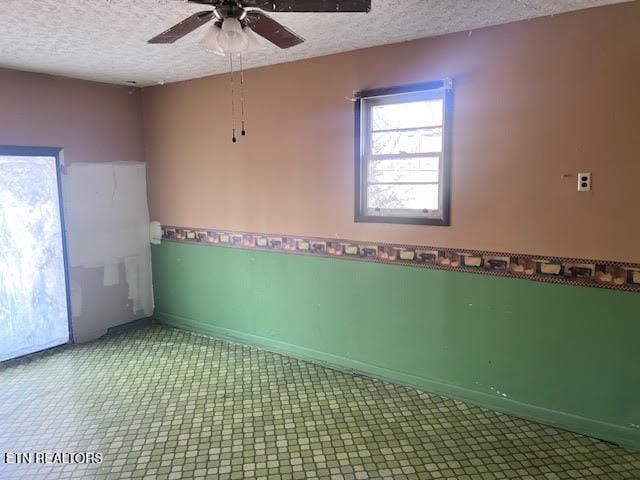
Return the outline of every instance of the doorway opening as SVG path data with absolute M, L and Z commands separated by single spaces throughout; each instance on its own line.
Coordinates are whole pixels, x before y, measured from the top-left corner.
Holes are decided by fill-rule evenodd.
M 0 147 L 0 362 L 67 343 L 72 339 L 70 313 L 66 248 L 60 177 L 60 148 Z

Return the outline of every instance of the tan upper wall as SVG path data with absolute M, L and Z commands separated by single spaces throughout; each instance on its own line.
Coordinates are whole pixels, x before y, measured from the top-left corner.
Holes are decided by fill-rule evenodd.
M 138 91 L 125 87 L 4 69 L 0 69 L 0 145 L 63 147 L 65 163 L 88 162 L 144 161 L 144 148 L 142 137 L 141 97 Z
M 640 167 L 640 2 L 632 2 L 473 31 L 250 70 L 245 73 L 248 136 L 235 145 L 231 143 L 229 76 L 216 76 L 143 90 L 146 150 L 149 167 L 151 216 L 166 224 L 422 244 L 439 246 L 634 261 L 640 261 L 640 227 L 637 196 Z M 353 105 L 346 99 L 356 90 L 440 79 L 451 76 L 455 82 L 453 133 L 452 222 L 450 227 L 354 223 Z M 581 171 L 593 172 L 593 192 L 578 194 L 576 176 Z

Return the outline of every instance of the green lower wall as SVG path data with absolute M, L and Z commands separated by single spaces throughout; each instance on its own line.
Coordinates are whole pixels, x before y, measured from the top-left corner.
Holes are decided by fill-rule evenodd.
M 157 319 L 170 325 L 226 338 L 368 374 L 466 400 L 498 410 L 613 441 L 634 449 L 640 448 L 640 294 L 543 283 L 508 278 L 333 259 L 163 242 L 153 248 L 153 271 Z

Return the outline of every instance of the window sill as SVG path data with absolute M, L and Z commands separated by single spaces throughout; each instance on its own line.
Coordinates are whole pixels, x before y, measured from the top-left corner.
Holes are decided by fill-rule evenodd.
M 449 218 L 430 218 L 408 217 L 377 216 L 356 215 L 354 219 L 355 223 L 379 223 L 402 224 L 420 225 L 439 226 L 450 226 Z

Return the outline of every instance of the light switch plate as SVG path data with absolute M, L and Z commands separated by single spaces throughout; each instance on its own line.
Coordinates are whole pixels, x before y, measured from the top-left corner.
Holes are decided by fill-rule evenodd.
M 582 173 L 578 173 L 578 191 L 582 192 L 591 190 L 591 173 L 589 172 L 584 172 Z

